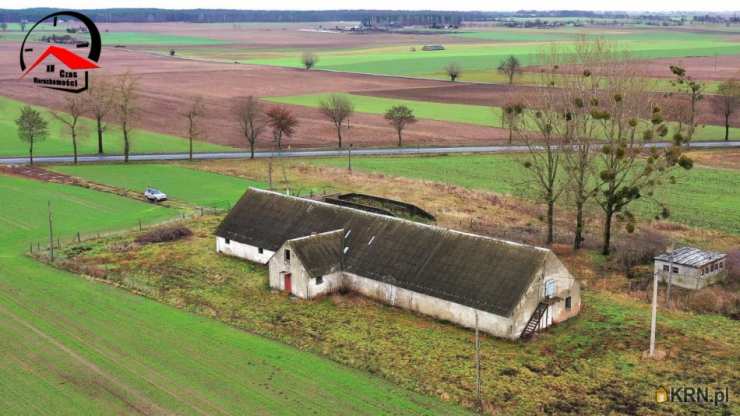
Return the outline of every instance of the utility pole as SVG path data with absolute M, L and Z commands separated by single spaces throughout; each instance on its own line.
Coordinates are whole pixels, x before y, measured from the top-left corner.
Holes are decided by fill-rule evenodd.
M 650 340 L 649 355 L 651 358 L 654 357 L 655 351 L 656 326 L 657 312 L 658 281 L 658 272 L 654 272 L 653 292 L 652 301 L 651 331 L 650 336 Z
M 673 243 L 671 243 L 670 248 L 670 252 L 669 269 L 667 289 L 666 296 L 666 304 L 669 308 L 671 304 L 670 294 L 671 296 L 672 276 L 673 272 L 674 248 Z
M 479 323 L 478 314 L 476 310 L 475 315 L 475 330 L 476 368 L 476 390 L 477 404 L 479 411 L 482 411 L 481 388 L 481 377 L 480 354 L 480 346 L 479 327 Z
M 352 144 L 349 144 L 348 151 L 348 171 L 351 172 L 352 172 L 351 156 L 352 148 Z
M 51 204 L 49 200 L 48 203 L 48 213 L 49 235 L 50 258 L 51 262 L 55 261 L 54 260 L 54 250 L 53 227 L 53 221 L 52 217 Z

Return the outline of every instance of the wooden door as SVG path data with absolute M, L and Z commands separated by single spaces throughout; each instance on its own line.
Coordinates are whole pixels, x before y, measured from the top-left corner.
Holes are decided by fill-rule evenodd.
M 289 293 L 293 292 L 292 291 L 292 279 L 291 273 L 285 273 L 284 276 L 284 290 Z

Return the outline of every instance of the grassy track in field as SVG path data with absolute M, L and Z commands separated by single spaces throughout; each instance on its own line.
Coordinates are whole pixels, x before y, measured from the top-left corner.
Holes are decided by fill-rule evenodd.
M 18 138 L 15 120 L 19 117 L 21 109 L 25 103 L 0 96 L 0 156 L 27 156 L 29 151 L 27 143 L 22 141 Z M 180 137 L 143 130 L 134 130 L 131 142 L 131 153 L 188 152 L 188 141 Z M 48 124 L 48 138 L 44 141 L 36 143 L 34 147 L 34 156 L 72 155 L 72 144 L 71 139 L 63 127 L 62 123 L 52 118 L 46 107 L 32 106 L 40 112 Z M 78 148 L 79 154 L 97 154 L 97 137 L 96 126 L 93 120 L 83 119 L 82 123 L 83 133 L 78 139 Z M 109 128 L 104 135 L 104 149 L 107 154 L 123 154 L 123 143 L 122 134 L 112 122 Z M 233 148 L 199 141 L 195 141 L 194 146 L 194 151 L 199 152 L 237 150 Z
M 450 183 L 464 187 L 487 190 L 507 194 L 527 196 L 523 191 L 529 174 L 521 164 L 524 155 L 505 155 L 474 155 L 431 157 L 361 157 L 353 158 L 353 168 L 392 175 Z M 671 211 L 672 220 L 694 226 L 716 229 L 735 234 L 740 234 L 740 221 L 738 221 L 738 207 L 740 207 L 740 193 L 727 190 L 740 189 L 740 175 L 735 171 L 724 169 L 715 169 L 698 166 L 689 171 L 675 170 L 677 184 L 666 184 L 656 189 L 655 198 L 667 204 Z M 642 218 L 652 218 L 660 209 L 654 201 L 637 201 L 632 207 Z M 346 162 L 340 159 L 322 159 L 314 163 L 343 167 Z
M 242 332 L 215 321 L 186 313 L 112 287 L 92 282 L 38 263 L 22 254 L 29 240 L 44 240 L 47 230 L 47 200 L 52 202 L 55 230 L 62 235 L 131 227 L 141 218 L 153 222 L 175 216 L 176 211 L 82 188 L 4 176 L 0 176 L 0 220 L 3 232 L 0 236 L 0 350 L 0 405 L 5 413 L 51 415 L 148 413 L 201 414 L 461 414 L 461 409 L 401 389 L 379 379 L 272 341 Z
M 162 164 L 133 164 L 127 165 L 119 164 L 117 165 L 102 165 L 56 166 L 51 169 L 62 173 L 121 188 L 143 192 L 146 187 L 156 187 L 166 193 L 170 198 L 183 201 L 201 206 L 217 206 L 223 208 L 233 205 L 248 187 L 267 187 L 262 183 L 249 180 L 190 169 L 176 165 Z
M 366 96 L 347 94 L 338 94 L 348 97 L 354 103 L 356 111 L 364 113 L 377 114 L 384 114 L 386 110 L 395 105 L 403 104 L 411 108 L 419 119 L 424 119 L 462 123 L 501 128 L 502 111 L 500 107 L 490 107 L 477 105 L 453 104 Z M 311 95 L 270 97 L 264 99 L 277 103 L 297 105 L 318 108 L 320 101 L 330 94 L 309 94 Z M 695 134 L 694 140 L 724 140 L 724 126 L 706 125 L 698 128 Z M 740 128 L 730 128 L 730 140 L 740 140 Z

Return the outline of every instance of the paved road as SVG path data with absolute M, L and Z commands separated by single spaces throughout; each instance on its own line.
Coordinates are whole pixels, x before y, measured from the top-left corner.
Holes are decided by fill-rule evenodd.
M 478 154 L 489 153 L 506 153 L 527 151 L 526 146 L 516 145 L 498 145 L 496 146 L 425 147 L 419 148 L 406 147 L 402 148 L 361 148 L 352 150 L 352 156 L 414 155 L 428 155 L 474 153 Z M 302 150 L 277 152 L 265 151 L 255 152 L 255 158 L 265 158 L 274 157 L 285 158 L 346 156 L 348 150 Z M 188 153 L 165 153 L 163 154 L 134 154 L 129 157 L 129 161 L 172 161 L 188 159 Z M 250 157 L 250 152 L 213 152 L 209 153 L 194 153 L 193 158 L 200 160 L 223 159 L 245 159 Z M 707 141 L 691 143 L 691 147 L 695 149 L 734 148 L 740 148 L 740 141 Z M 121 162 L 124 158 L 120 155 L 78 156 L 78 161 L 82 163 Z M 44 157 L 35 157 L 33 162 L 41 164 L 55 164 L 72 163 L 74 159 L 70 156 L 48 156 Z M 28 164 L 28 157 L 8 157 L 0 159 L 0 164 L 9 165 Z M 658 147 L 667 147 L 669 143 L 654 143 Z

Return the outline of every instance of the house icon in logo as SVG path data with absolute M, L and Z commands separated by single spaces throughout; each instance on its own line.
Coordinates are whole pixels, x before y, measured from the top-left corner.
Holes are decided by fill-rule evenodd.
M 54 45 L 49 45 L 22 74 L 20 78 L 24 78 L 42 64 L 46 65 L 45 77 L 34 77 L 34 83 L 47 88 L 78 92 L 84 90 L 87 86 L 88 72 L 86 71 L 99 68 L 97 63 L 66 48 Z M 48 76 L 56 75 L 52 77 Z
M 657 403 L 662 403 L 667 401 L 668 399 L 668 392 L 665 387 L 661 386 L 660 386 L 656 389 L 655 394 L 655 399 Z

